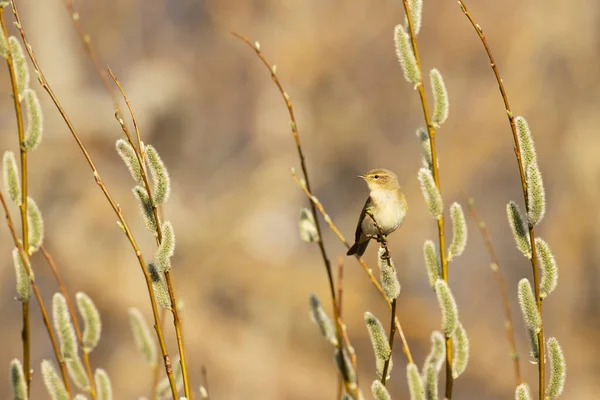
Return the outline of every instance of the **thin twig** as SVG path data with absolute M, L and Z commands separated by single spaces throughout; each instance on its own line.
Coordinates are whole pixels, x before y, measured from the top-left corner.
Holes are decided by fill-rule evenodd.
M 338 265 L 337 283 L 336 287 L 337 287 L 338 316 L 339 320 L 343 321 L 342 313 L 343 303 L 343 281 L 344 261 L 342 257 L 337 257 Z M 343 386 L 344 384 L 342 376 L 338 376 L 338 394 L 336 398 L 341 399 L 343 392 Z M 354 366 L 354 361 L 352 365 Z
M 0 202 L 4 210 L 6 221 L 14 243 L 18 250 L 35 295 L 41 312 L 44 323 L 49 335 L 55 356 L 60 368 L 64 385 L 70 399 L 71 395 L 67 371 L 65 362 L 60 351 L 56 337 L 53 331 L 51 323 L 32 271 L 29 255 L 26 253 L 22 244 L 19 240 L 6 202 L 2 192 L 0 192 Z
M 403 0 L 404 9 L 406 14 L 412 47 L 415 57 L 420 79 L 416 86 L 418 91 L 430 142 L 431 155 L 432 161 L 432 170 L 434 181 L 438 191 L 441 193 L 441 188 L 435 141 L 435 127 L 430 118 L 423 82 L 423 73 L 410 10 L 408 0 Z M 443 213 L 437 221 L 439 241 L 439 251 L 442 270 L 442 276 L 445 282 L 448 283 L 448 262 L 446 252 L 444 230 L 444 218 Z M 452 369 L 452 340 L 451 336 L 445 336 L 446 352 L 446 381 L 445 396 L 448 400 L 452 399 L 453 380 Z
M 14 62 L 10 45 L 7 48 L 6 60 L 11 82 L 12 93 L 17 123 L 18 137 L 20 153 L 21 173 L 21 203 L 19 207 L 21 219 L 22 233 L 22 242 L 24 248 L 29 255 L 28 221 L 27 217 L 28 181 L 28 173 L 27 152 L 24 143 L 25 139 L 22 107 L 21 106 L 21 94 L 19 93 Z M 22 318 L 23 326 L 22 331 L 23 353 L 23 359 L 24 371 L 28 396 L 29 396 L 31 380 L 30 353 L 31 342 L 30 333 L 29 299 L 25 299 L 22 303 Z M 0 22 L 4 37 L 8 40 L 8 34 L 6 24 L 4 17 L 4 7 L 0 5 Z
M 93 173 L 94 179 L 114 211 L 135 253 L 144 276 L 151 304 L 154 320 L 154 326 L 159 342 L 168 379 L 170 383 L 173 398 L 178 398 L 176 385 L 163 333 L 159 323 L 158 308 L 153 290 L 152 281 L 148 271 L 141 251 L 138 246 L 124 217 L 121 210 L 104 184 L 100 174 L 79 135 L 73 126 L 65 111 L 49 85 L 41 69 L 31 46 L 29 43 L 21 21 L 15 1 L 11 1 L 12 10 L 16 20 L 16 24 L 38 77 L 40 83 L 51 98 L 70 131 L 74 139 L 77 143 Z
M 157 244 L 160 245 L 162 241 L 162 225 L 158 210 L 158 206 L 154 200 L 153 194 L 146 171 L 140 133 L 136 117 L 130 102 L 122 86 L 110 68 L 108 68 L 108 73 L 117 86 L 127 106 L 131 116 L 136 134 L 137 140 L 137 148 L 133 142 L 128 130 L 117 110 L 115 115 L 136 155 L 137 160 L 140 166 L 141 176 L 152 207 L 154 216 L 156 223 L 156 236 Z M 164 271 L 168 292 L 172 307 L 173 320 L 182 370 L 183 383 L 185 396 L 189 399 L 191 395 L 188 371 L 184 346 L 181 319 L 177 306 L 177 302 L 172 275 L 170 271 Z
M 508 296 L 505 280 L 503 275 L 499 268 L 499 260 L 492 244 L 490 235 L 486 225 L 479 215 L 475 207 L 473 198 L 470 197 L 463 191 L 468 203 L 470 211 L 477 224 L 479 230 L 484 241 L 492 263 L 492 270 L 496 277 L 497 283 L 499 288 L 505 316 L 505 324 L 506 338 L 508 342 L 510 351 L 510 355 L 513 362 L 516 382 L 517 386 L 523 383 L 520 370 L 520 358 L 516 346 L 511 313 L 511 308 Z
M 304 183 L 297 177 L 294 171 L 292 171 L 292 177 L 306 195 L 319 211 L 330 228 L 344 245 L 350 249 L 350 245 L 329 216 L 320 202 L 308 189 Z M 357 259 L 373 285 L 385 300 L 389 307 L 391 308 L 392 304 L 392 300 L 387 297 L 382 287 L 373 274 L 372 270 L 360 256 L 356 256 Z M 404 353 L 408 363 L 413 363 L 412 355 L 398 318 L 399 317 L 395 316 L 395 326 L 401 338 Z
M 150 399 L 156 400 L 158 396 L 158 386 L 160 382 L 160 363 L 156 363 L 153 369 L 153 375 L 151 389 Z M 160 323 L 161 329 L 164 329 L 164 321 L 165 323 L 167 308 L 161 308 L 160 317 Z
M 83 353 L 84 363 L 90 386 L 90 395 L 94 400 L 96 397 L 96 392 L 95 383 L 89 359 L 89 352 L 85 351 L 83 344 L 83 338 L 81 330 L 74 307 L 63 281 L 58 272 L 58 269 L 51 255 L 43 245 L 39 247 L 50 268 L 62 294 L 66 300 L 67 306 L 74 325 L 76 336 L 80 347 Z
M 296 146 L 306 186 L 310 192 L 310 182 L 304 154 L 301 146 L 298 129 L 293 106 L 289 96 L 278 79 L 275 66 L 268 62 L 260 49 L 260 44 L 257 42 L 252 43 L 249 39 L 231 30 L 231 34 L 245 43 L 254 50 L 257 56 L 268 69 L 274 82 L 285 102 L 290 118 L 290 122 L 291 130 Z M 334 314 L 334 319 L 336 322 L 336 333 L 340 354 L 343 350 L 342 341 L 342 331 L 338 314 L 338 308 L 335 288 L 330 260 L 329 260 L 323 240 L 319 221 L 315 206 L 311 201 L 310 205 L 319 240 L 317 241 L 326 269 Z M 358 397 L 358 386 L 353 391 Z M 346 381 L 346 390 L 350 391 L 349 385 Z
M 518 135 L 513 114 L 510 107 L 508 97 L 496 63 L 489 47 L 485 36 L 481 27 L 475 21 L 463 0 L 459 0 L 459 4 L 461 9 L 472 25 L 481 41 L 488 56 L 491 68 L 494 74 L 504 103 L 505 109 L 510 125 L 514 142 L 514 152 L 517 160 L 521 181 L 524 200 L 527 212 L 529 211 L 528 196 L 528 191 L 522 159 Z M 539 399 L 542 400 L 545 398 L 545 348 L 542 311 L 542 300 L 540 295 L 539 272 L 535 241 L 535 232 L 532 224 L 528 224 L 531 248 L 532 252 L 530 261 L 532 266 L 533 274 L 533 283 L 535 294 L 537 307 L 540 317 L 540 330 L 537 336 L 539 345 L 538 379 Z

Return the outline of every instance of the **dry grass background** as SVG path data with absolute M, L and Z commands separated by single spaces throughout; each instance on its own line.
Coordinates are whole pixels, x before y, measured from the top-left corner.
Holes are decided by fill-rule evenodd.
M 145 141 L 153 143 L 163 156 L 173 179 L 173 198 L 164 210 L 178 234 L 174 274 L 178 295 L 185 300 L 184 325 L 194 387 L 199 383 L 201 365 L 207 365 L 213 399 L 332 399 L 337 385 L 331 350 L 308 318 L 308 293 L 316 291 L 328 306 L 326 276 L 316 246 L 303 243 L 298 237 L 297 218 L 305 197 L 290 178 L 289 167 L 298 166 L 285 108 L 269 77 L 250 50 L 228 34 L 230 28 L 259 41 L 294 101 L 314 190 L 345 235 L 351 237 L 368 189 L 356 175 L 376 166 L 397 171 L 411 207 L 404 227 L 389 240 L 403 285 L 397 312 L 419 364 L 428 350 L 430 331 L 439 327 L 439 311 L 422 262 L 422 242 L 438 234 L 425 208 L 416 176 L 421 161 L 415 131 L 423 121 L 418 96 L 403 79 L 394 52 L 392 31 L 404 17 L 400 0 L 371 1 L 359 0 L 234 0 L 111 1 L 79 1 L 76 5 L 97 50 L 120 78 L 134 106 Z M 549 213 L 537 232 L 550 242 L 559 263 L 560 285 L 544 306 L 545 332 L 559 339 L 569 363 L 565 399 L 591 399 L 598 393 L 600 314 L 600 225 L 599 88 L 600 2 L 589 0 L 472 1 L 468 5 L 487 35 L 499 65 L 515 113 L 527 117 L 537 142 L 540 164 L 547 186 Z M 69 133 L 45 94 L 41 94 L 46 117 L 44 143 L 30 158 L 30 191 L 45 215 L 47 241 L 71 292 L 82 290 L 90 294 L 100 308 L 105 328 L 101 342 L 91 357 L 93 365 L 107 368 L 119 400 L 147 394 L 151 373 L 135 349 L 128 328 L 126 307 L 137 306 L 150 316 L 146 289 L 133 253 Z M 450 96 L 450 118 L 437 135 L 443 193 L 447 204 L 461 198 L 462 187 L 475 197 L 479 212 L 488 224 L 508 281 L 524 375 L 534 388 L 538 370 L 528 362 L 528 344 L 516 302 L 516 282 L 531 274 L 528 262 L 515 248 L 504 213 L 507 200 L 522 200 L 510 132 L 497 87 L 478 38 L 454 1 L 426 0 L 419 43 L 425 69 L 436 67 L 443 73 Z M 120 132 L 110 101 L 81 46 L 61 0 L 21 2 L 23 22 L 46 75 L 98 163 L 105 182 L 122 207 L 145 251 L 154 251 L 153 238 L 145 231 L 130 189 L 132 181 L 113 149 Z M 515 383 L 504 334 L 501 304 L 482 241 L 470 219 L 470 239 L 465 254 L 450 265 L 450 282 L 471 341 L 471 360 L 466 372 L 455 384 L 456 399 L 512 399 Z M 358 354 L 363 384 L 374 380 L 374 363 L 362 314 L 368 309 L 387 321 L 387 309 L 354 259 L 346 258 L 345 319 Z M 0 312 L 3 327 L 0 345 L 0 369 L 7 377 L 9 360 L 21 356 L 20 307 L 16 301 L 8 231 L 0 228 Z M 7 72 L 0 68 L 0 150 L 18 150 Z M 33 310 L 34 399 L 47 398 L 39 374 L 39 361 L 54 357 L 35 304 Z M 403 359 L 398 345 L 390 387 L 394 399 L 407 398 Z M 37 280 L 48 303 L 56 287 L 39 253 L 32 259 Z M 345 251 L 328 230 L 324 238 L 333 257 Z M 8 379 L 0 379 L 1 398 L 9 394 Z M 375 267 L 375 251 L 370 248 L 365 259 Z

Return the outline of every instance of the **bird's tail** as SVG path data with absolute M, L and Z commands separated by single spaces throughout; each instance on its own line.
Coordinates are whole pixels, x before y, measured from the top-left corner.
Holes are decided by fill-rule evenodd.
M 367 247 L 369 243 L 369 239 L 365 240 L 367 241 L 361 242 L 357 242 L 353 244 L 350 248 L 347 253 L 347 255 L 353 255 L 362 256 L 366 250 Z

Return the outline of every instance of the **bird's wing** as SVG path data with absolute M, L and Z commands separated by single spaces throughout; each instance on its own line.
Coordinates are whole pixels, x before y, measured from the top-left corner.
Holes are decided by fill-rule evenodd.
M 369 196 L 366 201 L 364 206 L 361 212 L 358 222 L 355 234 L 355 241 L 356 243 L 360 242 L 362 234 L 362 222 L 363 220 L 366 216 L 366 212 L 370 207 L 372 203 L 372 200 L 370 196 Z

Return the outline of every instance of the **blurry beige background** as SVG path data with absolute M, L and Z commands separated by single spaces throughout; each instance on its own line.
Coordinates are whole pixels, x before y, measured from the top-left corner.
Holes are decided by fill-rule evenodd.
M 230 28 L 259 41 L 294 103 L 314 190 L 344 234 L 350 239 L 368 190 L 357 174 L 378 166 L 397 171 L 411 207 L 404 227 L 389 240 L 402 284 L 398 312 L 415 358 L 421 365 L 428 350 L 430 332 L 440 326 L 440 314 L 423 265 L 422 243 L 437 237 L 437 228 L 425 209 L 416 176 L 421 162 L 415 130 L 424 122 L 417 93 L 403 80 L 393 47 L 393 27 L 404 20 L 401 0 L 285 0 L 79 1 L 75 4 L 99 54 L 121 80 L 137 114 L 144 141 L 155 145 L 169 167 L 174 191 L 164 211 L 178 234 L 174 270 L 177 292 L 185 302 L 184 325 L 193 385 L 197 389 L 202 364 L 207 367 L 213 399 L 333 399 L 338 385 L 331 350 L 308 317 L 308 295 L 315 291 L 330 309 L 325 271 L 316 246 L 299 241 L 297 218 L 307 199 L 290 178 L 289 167 L 299 167 L 285 108 L 269 76 L 251 50 L 228 34 Z M 600 115 L 600 4 L 596 1 L 471 1 L 467 4 L 489 38 L 516 114 L 527 117 L 535 137 L 548 197 L 548 214 L 537 232 L 551 244 L 560 267 L 559 287 L 544 303 L 545 331 L 561 342 L 569 365 L 564 399 L 592 398 L 600 389 L 599 375 L 600 299 L 599 240 L 600 160 L 598 156 Z M 150 318 L 146 288 L 132 249 L 115 224 L 116 219 L 96 184 L 83 157 L 45 93 L 40 92 L 45 112 L 45 142 L 30 158 L 30 193 L 40 204 L 46 223 L 46 242 L 71 292 L 83 290 L 95 299 L 103 319 L 103 338 L 90 359 L 110 373 L 117 399 L 133 399 L 148 393 L 151 373 L 134 347 L 128 326 L 127 307 L 137 306 Z M 538 368 L 528 362 L 528 343 L 516 302 L 516 282 L 532 274 L 527 260 L 516 250 L 505 216 L 505 205 L 510 198 L 522 202 L 512 138 L 497 86 L 480 43 L 455 1 L 425 1 L 423 30 L 418 38 L 424 68 L 440 68 L 450 94 L 450 117 L 437 136 L 445 204 L 462 199 L 461 188 L 470 192 L 489 227 L 509 286 L 522 369 L 528 382 L 535 388 Z M 149 259 L 155 243 L 143 226 L 130 189 L 134 183 L 114 151 L 114 141 L 123 134 L 114 119 L 111 102 L 82 47 L 61 0 L 20 1 L 23 23 L 48 79 L 91 152 L 109 189 L 122 207 Z M 471 359 L 465 375 L 455 383 L 455 399 L 512 399 L 514 383 L 497 286 L 481 239 L 471 218 L 467 252 L 451 264 L 450 279 L 471 344 Z M 373 357 L 362 315 L 368 309 L 387 322 L 388 310 L 353 258 L 346 258 L 344 312 L 353 344 L 357 349 L 364 389 L 375 379 Z M 21 355 L 21 307 L 16 301 L 11 257 L 12 241 L 3 222 L 0 228 L 0 312 L 3 324 L 0 357 L 0 397 L 8 397 L 8 362 Z M 33 399 L 47 398 L 39 373 L 40 360 L 54 357 L 36 304 L 33 308 Z M 17 150 L 16 131 L 6 69 L 0 66 L 0 150 Z M 407 398 L 403 357 L 397 345 L 390 389 L 395 399 Z M 38 282 L 48 305 L 56 286 L 40 254 L 32 258 Z M 333 260 L 346 251 L 326 227 L 324 241 Z M 373 245 L 365 259 L 376 268 Z M 170 351 L 176 353 L 172 331 L 168 332 Z

